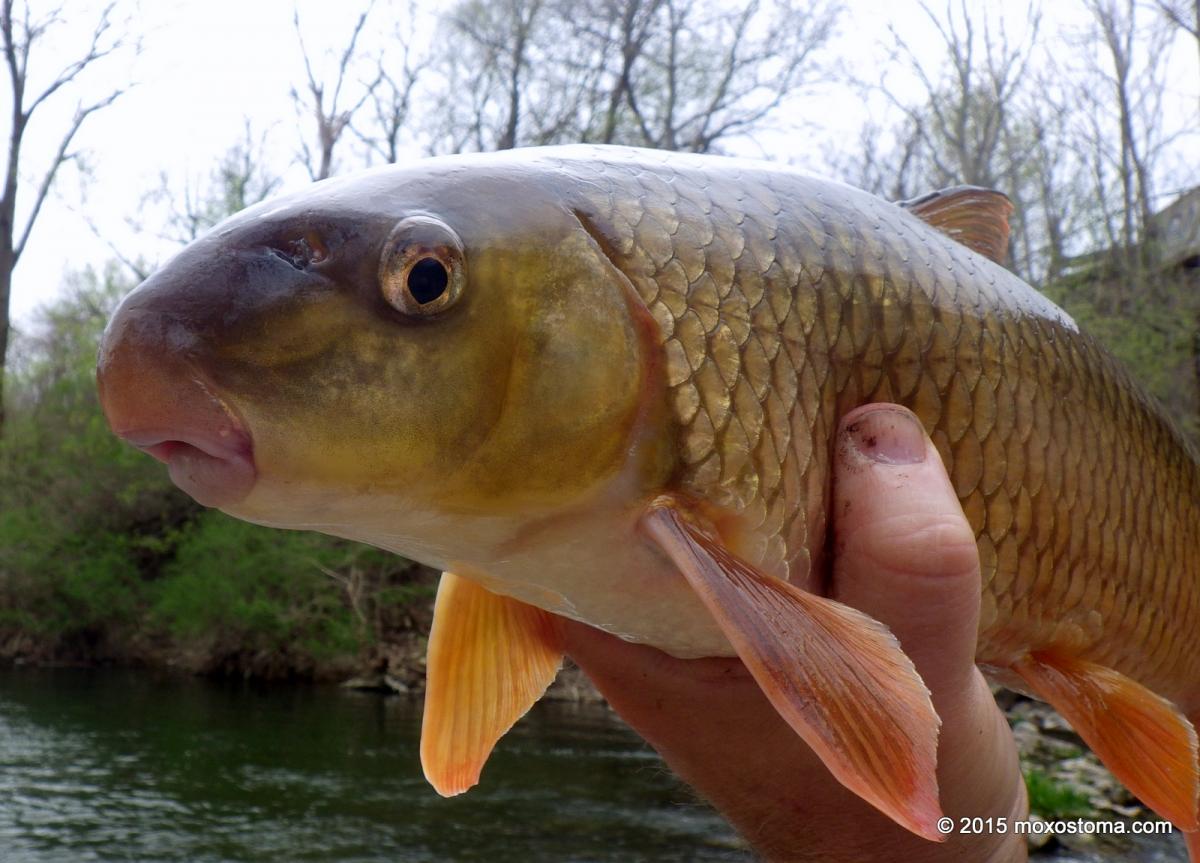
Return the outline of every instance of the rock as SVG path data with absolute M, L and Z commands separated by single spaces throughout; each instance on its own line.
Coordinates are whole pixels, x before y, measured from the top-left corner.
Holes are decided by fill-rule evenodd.
M 353 677 L 340 683 L 340 687 L 354 690 L 398 694 L 408 693 L 411 689 L 402 681 L 385 673 L 377 672 Z
M 410 688 L 406 683 L 399 679 L 390 675 L 385 674 L 383 677 L 384 684 L 393 692 L 400 694 L 405 694 L 410 692 Z
M 1060 834 L 1055 834 L 1058 842 L 1063 846 L 1074 851 L 1089 851 L 1095 849 L 1098 843 L 1097 838 L 1095 834 L 1079 831 L 1065 831 Z
M 1035 754 L 1041 742 L 1041 736 L 1036 724 L 1026 719 L 1019 719 L 1012 726 L 1012 732 L 1018 748 L 1018 752 L 1022 758 L 1029 758 Z
M 1136 805 L 1124 805 L 1106 800 L 1106 806 L 1100 807 L 1129 819 L 1138 819 L 1147 816 L 1149 813 L 1143 807 Z
M 1025 835 L 1027 847 L 1031 852 L 1049 849 L 1055 840 L 1053 832 L 1046 828 L 1046 820 L 1036 813 L 1030 813 L 1028 820 L 1039 827 L 1031 827 Z
M 573 663 L 567 660 L 555 680 L 543 697 L 549 700 L 573 702 L 601 703 L 605 701 L 588 677 Z

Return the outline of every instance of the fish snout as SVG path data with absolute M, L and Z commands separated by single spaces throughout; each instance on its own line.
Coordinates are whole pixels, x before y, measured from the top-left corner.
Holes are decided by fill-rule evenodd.
M 202 505 L 213 507 L 234 506 L 248 495 L 256 479 L 252 438 L 238 417 L 205 377 L 189 351 L 196 341 L 177 319 L 142 302 L 135 291 L 118 310 L 106 330 L 98 353 L 97 380 L 101 405 L 112 432 L 167 465 L 172 482 Z

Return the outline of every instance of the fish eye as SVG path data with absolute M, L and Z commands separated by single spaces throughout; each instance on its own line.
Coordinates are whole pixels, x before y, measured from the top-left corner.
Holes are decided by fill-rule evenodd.
M 466 284 L 463 246 L 457 235 L 449 226 L 437 219 L 423 215 L 409 217 L 398 223 L 389 236 L 382 253 L 379 274 L 381 292 L 388 303 L 402 313 L 416 317 L 425 317 L 444 311 L 457 301 Z
M 407 282 L 408 291 L 418 303 L 424 305 L 435 301 L 442 296 L 448 287 L 449 275 L 441 262 L 434 258 L 422 258 L 413 264 L 408 273 Z

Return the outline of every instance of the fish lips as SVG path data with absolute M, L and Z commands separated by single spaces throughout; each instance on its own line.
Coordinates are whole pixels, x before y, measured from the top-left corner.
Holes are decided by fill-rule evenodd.
M 238 504 L 248 496 L 255 483 L 257 476 L 250 437 L 238 429 L 223 429 L 215 433 L 145 430 L 127 431 L 118 435 L 168 466 L 169 475 L 174 484 L 203 506 L 225 508 Z
M 226 509 L 247 498 L 257 479 L 253 440 L 244 424 L 196 371 L 183 362 L 148 359 L 134 351 L 121 350 L 101 361 L 98 377 L 101 405 L 114 434 L 167 465 L 172 482 L 202 505 Z

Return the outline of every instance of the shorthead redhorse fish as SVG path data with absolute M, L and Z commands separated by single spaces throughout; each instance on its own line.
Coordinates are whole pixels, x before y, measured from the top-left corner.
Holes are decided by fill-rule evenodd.
M 422 756 L 426 776 L 443 795 L 470 788 L 497 739 L 540 697 L 561 664 L 560 615 L 681 657 L 740 656 L 775 707 L 846 786 L 912 832 L 937 840 L 936 715 L 922 681 L 894 638 L 876 621 L 823 595 L 833 439 L 840 416 L 869 401 L 909 406 L 933 436 L 977 539 L 985 582 L 976 661 L 993 677 L 1054 704 L 1122 781 L 1151 807 L 1187 832 L 1199 828 L 1196 720 L 1200 718 L 1200 475 L 1197 456 L 1126 372 L 1059 309 L 996 263 L 1007 244 L 1009 202 L 999 193 L 961 187 L 896 206 L 858 190 L 764 163 L 604 147 L 566 147 L 437 159 L 350 176 L 250 208 L 192 244 L 126 298 L 106 330 L 97 372 L 104 409 L 115 433 L 167 463 L 173 480 L 200 502 L 256 523 L 320 531 L 370 543 L 443 570 L 430 642 Z

